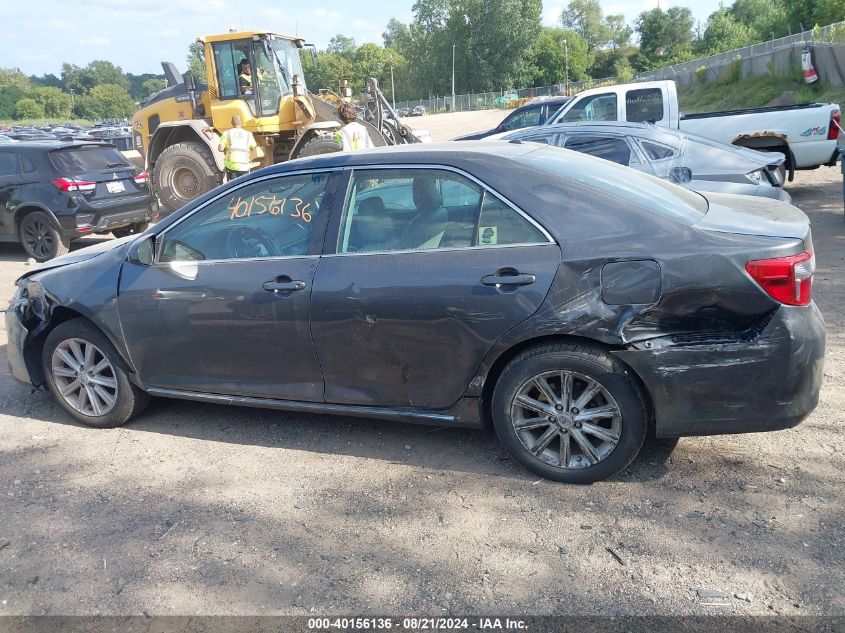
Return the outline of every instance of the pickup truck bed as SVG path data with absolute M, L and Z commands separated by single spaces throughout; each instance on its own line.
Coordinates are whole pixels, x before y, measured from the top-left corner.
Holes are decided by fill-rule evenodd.
M 702 113 L 682 114 L 681 121 L 693 119 L 708 118 L 746 114 L 752 114 L 778 112 L 790 110 L 826 107 L 824 104 L 816 103 L 803 104 L 776 106 L 771 106 L 752 108 L 747 108 L 719 111 Z

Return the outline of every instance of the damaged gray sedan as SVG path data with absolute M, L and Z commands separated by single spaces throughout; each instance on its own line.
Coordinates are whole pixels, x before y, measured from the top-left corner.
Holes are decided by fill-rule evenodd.
M 766 431 L 796 426 L 817 404 L 823 372 L 824 322 L 811 297 L 814 262 L 810 226 L 804 213 L 783 202 L 694 192 L 611 163 L 561 149 L 529 143 L 467 142 L 325 155 L 269 167 L 209 192 L 141 235 L 107 242 L 54 260 L 20 278 L 6 319 L 12 375 L 37 387 L 46 386 L 69 415 L 93 427 L 114 427 L 141 413 L 150 395 L 301 412 L 327 413 L 449 426 L 492 427 L 511 456 L 536 474 L 561 482 L 588 483 L 615 475 L 635 458 L 650 427 L 658 437 Z
M 696 191 L 758 196 L 790 202 L 792 197 L 783 189 L 785 177 L 785 156 L 777 152 L 767 152 L 725 144 L 702 137 L 645 123 L 623 122 L 592 122 L 544 125 L 495 136 L 503 140 L 539 142 L 583 153 L 627 166 Z

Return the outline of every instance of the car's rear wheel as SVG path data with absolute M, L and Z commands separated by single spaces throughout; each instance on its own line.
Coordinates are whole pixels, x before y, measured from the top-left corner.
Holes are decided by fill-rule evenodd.
M 122 425 L 143 410 L 149 399 L 147 395 L 129 381 L 122 359 L 107 338 L 91 323 L 83 319 L 72 319 L 57 326 L 47 337 L 42 354 L 43 367 L 49 388 L 60 405 L 76 419 L 86 425 L 102 428 L 110 428 Z
M 69 249 L 69 242 L 64 240 L 60 234 L 51 217 L 43 211 L 34 211 L 26 214 L 20 221 L 18 228 L 18 237 L 26 253 L 37 261 L 42 262 L 67 253 Z
M 551 344 L 530 349 L 518 355 L 505 367 L 496 384 L 492 400 L 492 412 L 494 427 L 501 442 L 513 457 L 533 472 L 545 478 L 568 483 L 590 483 L 610 477 L 629 465 L 641 448 L 647 428 L 647 415 L 642 394 L 626 367 L 598 347 L 572 344 Z
M 112 229 L 111 232 L 115 237 L 120 238 L 135 234 L 139 234 L 146 230 L 149 226 L 149 222 L 139 222 L 123 227 Z

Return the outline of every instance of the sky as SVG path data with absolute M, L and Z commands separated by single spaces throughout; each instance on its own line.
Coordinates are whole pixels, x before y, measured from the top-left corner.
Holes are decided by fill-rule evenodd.
M 28 75 L 60 74 L 62 61 L 83 66 L 93 59 L 108 59 L 129 73 L 161 73 L 160 61 L 172 61 L 184 72 L 188 45 L 199 35 L 227 32 L 230 28 L 264 30 L 301 36 L 321 49 L 338 33 L 354 38 L 359 45 L 368 42 L 382 43 L 381 35 L 391 16 L 407 23 L 411 20 L 413 0 L 374 1 L 370 0 L 316 0 L 293 2 L 261 0 L 46 0 L 18 1 L 0 0 L 3 5 L 3 43 L 0 49 L 0 68 L 19 68 Z M 631 25 L 639 12 L 657 7 L 688 6 L 696 19 L 702 22 L 720 5 L 718 0 L 600 0 L 606 15 L 622 13 Z M 543 20 L 545 25 L 555 25 L 568 0 L 543 0 Z

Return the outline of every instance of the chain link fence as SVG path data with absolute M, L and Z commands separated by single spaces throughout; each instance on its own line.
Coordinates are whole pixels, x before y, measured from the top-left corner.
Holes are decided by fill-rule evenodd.
M 704 69 L 709 75 L 717 76 L 720 69 L 730 65 L 737 61 L 772 56 L 777 52 L 799 46 L 820 44 L 845 43 L 845 21 L 831 24 L 823 27 L 749 46 L 668 66 L 652 71 L 636 74 L 636 81 L 662 80 L 669 79 L 686 83 L 692 80 L 698 70 Z
M 587 89 L 617 83 L 616 77 L 599 79 L 512 90 L 457 95 L 453 97 L 436 95 L 427 99 L 401 101 L 395 103 L 395 109 L 406 110 L 408 115 L 458 111 L 469 111 L 511 108 L 533 98 L 551 96 L 572 95 Z M 687 82 L 703 67 L 715 74 L 722 68 L 735 62 L 738 57 L 744 59 L 772 55 L 777 51 L 805 44 L 823 44 L 839 42 L 845 43 L 845 21 L 812 30 L 677 64 L 635 75 L 634 81 L 669 79 Z
M 411 100 L 396 102 L 395 106 L 396 110 L 408 110 L 410 115 L 415 108 L 421 109 L 423 114 L 457 111 L 473 111 L 489 109 L 504 109 L 513 107 L 517 103 L 535 98 L 567 95 L 572 95 L 585 89 L 615 82 L 614 78 L 600 79 L 556 84 L 548 86 L 534 87 L 515 90 L 503 90 L 491 92 L 455 95 L 454 99 L 450 96 L 435 96 L 427 99 Z

